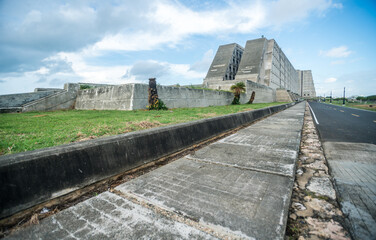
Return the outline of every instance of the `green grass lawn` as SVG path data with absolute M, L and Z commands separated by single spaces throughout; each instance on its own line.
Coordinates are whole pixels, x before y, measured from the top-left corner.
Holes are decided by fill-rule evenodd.
M 345 106 L 348 107 L 356 108 L 361 109 L 373 111 L 376 111 L 376 103 L 352 103 L 346 102 Z M 332 101 L 332 104 L 342 106 L 343 101 Z M 330 102 L 328 100 L 326 103 L 330 104 Z
M 8 154 L 32 150 L 101 137 L 113 135 L 155 127 L 185 122 L 256 109 L 283 103 L 264 103 L 262 104 L 252 104 L 220 106 L 200 108 L 185 108 L 173 109 L 165 111 L 154 111 L 138 110 L 132 111 L 100 110 L 70 110 L 47 112 L 13 113 L 9 114 L 0 114 L 0 155 Z

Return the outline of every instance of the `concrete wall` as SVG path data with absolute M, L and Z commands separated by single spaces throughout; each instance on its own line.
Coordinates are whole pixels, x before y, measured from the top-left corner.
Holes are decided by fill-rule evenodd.
M 276 92 L 276 101 L 281 102 L 291 102 L 293 101 L 288 91 L 284 89 L 277 89 Z
M 133 110 L 132 101 L 134 90 L 134 84 L 127 84 L 125 85 L 111 86 L 99 87 L 91 89 L 79 90 L 77 94 L 77 97 L 75 105 L 75 109 L 85 110 L 86 109 L 90 109 L 105 110 L 103 109 L 112 110 Z M 147 106 L 145 104 L 144 108 Z
M 0 96 L 0 108 L 20 107 L 25 104 L 42 98 L 55 93 L 58 92 L 63 91 L 61 88 L 60 90 L 46 91 L 42 91 L 26 93 L 17 94 L 1 95 Z
M 69 83 L 64 85 L 64 90 L 37 100 L 23 105 L 22 108 L 22 112 L 39 111 L 50 111 L 55 110 L 70 109 L 74 107 L 75 102 L 77 95 L 77 93 L 79 86 L 78 84 L 71 84 Z
M 276 91 L 273 89 L 264 85 L 258 84 L 251 81 L 246 81 L 247 97 L 247 101 L 249 100 L 251 96 L 253 91 L 255 91 L 255 98 L 253 103 L 261 103 L 276 102 Z
M 96 109 L 99 110 L 124 110 L 145 109 L 148 105 L 148 85 L 144 84 L 125 84 L 125 85 L 102 87 L 93 89 L 79 90 L 77 98 L 75 108 L 82 110 Z M 234 97 L 233 93 L 229 92 L 218 91 L 198 89 L 193 89 L 181 87 L 157 86 L 159 98 L 165 103 L 168 108 L 199 107 L 215 106 L 222 105 L 230 105 Z M 241 94 L 241 103 L 247 102 L 248 100 L 245 94 Z
M 244 112 L 169 126 L 124 134 L 54 147 L 15 154 L 0 156 L 0 219 L 9 216 L 38 204 L 74 191 L 78 189 L 134 168 L 180 150 L 234 128 L 247 124 L 293 105 L 287 104 L 252 111 Z

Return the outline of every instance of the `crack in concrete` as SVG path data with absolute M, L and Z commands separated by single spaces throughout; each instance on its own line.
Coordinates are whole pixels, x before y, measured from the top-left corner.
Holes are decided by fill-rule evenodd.
M 231 164 L 224 163 L 210 160 L 201 159 L 195 158 L 190 155 L 189 155 L 185 157 L 186 159 L 194 161 L 199 162 L 210 164 L 213 164 L 228 167 L 237 168 L 237 169 L 253 171 L 258 172 L 270 174 L 277 175 L 285 177 L 294 178 L 291 175 L 273 171 L 267 170 L 258 169 L 258 168 L 247 167 Z M 295 164 L 291 164 L 292 166 Z

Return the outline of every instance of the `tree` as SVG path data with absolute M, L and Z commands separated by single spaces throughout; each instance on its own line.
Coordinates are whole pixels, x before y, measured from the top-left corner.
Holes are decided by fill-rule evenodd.
M 239 82 L 231 86 L 231 90 L 234 94 L 234 98 L 232 104 L 240 104 L 240 94 L 244 92 L 245 92 L 246 88 L 245 90 L 245 84 L 243 82 Z

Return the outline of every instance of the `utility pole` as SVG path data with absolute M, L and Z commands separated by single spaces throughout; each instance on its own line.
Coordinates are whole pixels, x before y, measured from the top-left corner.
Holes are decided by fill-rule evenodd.
M 332 92 L 331 90 L 330 103 L 332 103 Z
M 343 105 L 345 105 L 345 86 L 344 88 L 343 101 Z

